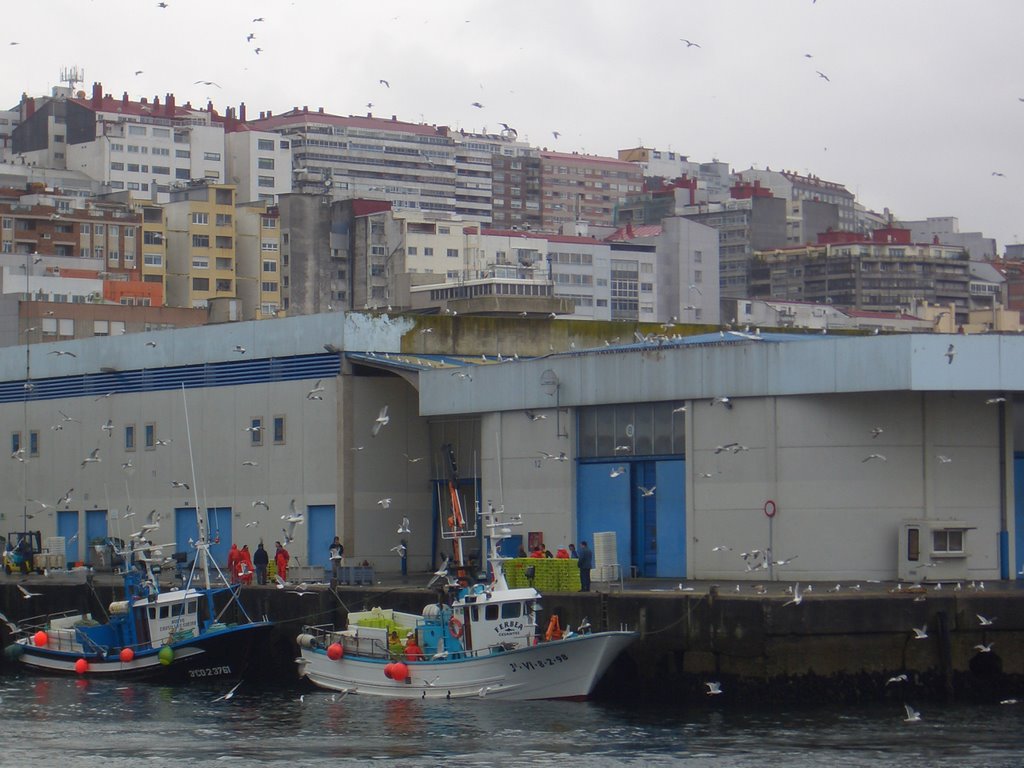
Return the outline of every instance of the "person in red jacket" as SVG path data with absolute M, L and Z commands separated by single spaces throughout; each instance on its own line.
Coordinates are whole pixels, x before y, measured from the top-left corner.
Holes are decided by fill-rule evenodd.
M 238 571 L 240 554 L 237 545 L 233 543 L 230 548 L 227 559 L 227 569 L 230 576 L 230 582 L 233 584 L 238 583 Z
M 290 555 L 280 542 L 276 542 L 275 563 L 278 577 L 283 581 L 287 579 L 287 568 Z

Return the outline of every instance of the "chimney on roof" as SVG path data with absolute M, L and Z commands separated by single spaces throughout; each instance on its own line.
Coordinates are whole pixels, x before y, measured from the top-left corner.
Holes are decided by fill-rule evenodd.
M 129 103 L 129 96 L 126 90 L 123 92 L 122 101 L 122 105 L 126 107 Z
M 160 105 L 159 97 L 160 96 L 156 95 L 153 98 L 153 103 L 154 109 L 158 109 Z
M 34 114 L 35 110 L 35 100 L 33 97 L 29 97 L 23 93 L 24 111 L 23 119 L 26 120 Z
M 303 107 L 303 111 L 304 113 L 308 113 L 309 110 L 307 105 L 304 105 Z
M 147 104 L 147 97 L 140 97 L 139 101 L 141 105 L 142 104 Z
M 393 122 L 397 121 L 397 116 L 393 114 L 391 117 L 391 121 L 393 121 Z
M 271 110 L 267 110 L 266 112 L 266 116 L 268 119 L 272 117 L 272 112 Z
M 208 100 L 207 109 L 208 112 L 212 115 L 214 112 L 213 103 L 212 105 L 212 100 Z
M 238 116 L 240 121 L 245 122 L 246 120 L 246 107 L 244 102 L 240 102 L 238 110 Z
M 167 93 L 165 96 L 165 111 L 167 115 L 173 116 L 175 109 L 175 97 L 173 93 Z
M 321 105 L 319 108 L 318 106 L 318 112 L 319 114 L 323 114 L 324 113 L 324 109 Z
M 94 82 L 92 89 L 92 95 L 91 106 L 95 109 L 99 109 L 102 103 L 103 95 L 102 85 L 98 82 Z

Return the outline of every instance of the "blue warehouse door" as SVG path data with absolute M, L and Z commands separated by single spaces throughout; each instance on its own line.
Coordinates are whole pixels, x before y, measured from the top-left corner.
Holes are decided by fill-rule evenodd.
M 309 505 L 305 516 L 308 524 L 307 550 L 308 554 L 308 564 L 325 568 L 330 568 L 329 546 L 337 532 L 336 533 L 335 510 L 335 505 Z
M 195 509 L 191 507 L 175 508 L 174 530 L 175 534 L 175 546 L 177 552 L 183 552 L 187 554 L 187 562 L 190 566 L 195 559 L 196 551 L 190 542 L 195 542 L 198 538 L 198 526 Z
M 654 462 L 656 488 L 653 498 L 656 499 L 657 554 L 656 577 L 685 577 L 687 572 L 686 553 L 686 529 L 685 460 L 667 460 Z
M 86 532 L 84 546 L 84 550 L 85 554 L 84 561 L 87 565 L 91 564 L 96 554 L 92 545 L 91 547 L 92 542 L 105 540 L 108 535 L 107 510 L 86 510 Z
M 57 510 L 57 536 L 64 537 L 65 541 L 65 554 L 68 568 L 72 567 L 77 560 L 79 525 L 79 512 L 71 510 Z
M 619 563 L 627 575 L 634 566 L 639 575 L 646 577 L 686 577 L 685 494 L 685 460 L 641 461 L 625 462 L 620 460 L 607 463 L 583 463 L 578 466 L 577 511 L 577 538 L 593 544 L 593 532 L 615 531 Z M 612 477 L 612 470 L 622 467 L 624 474 Z
M 213 507 L 207 509 L 207 518 L 209 531 L 210 553 L 213 559 L 222 569 L 226 569 L 228 554 L 232 541 L 232 522 L 231 507 Z
M 586 541 L 593 550 L 593 534 L 597 532 L 614 531 L 616 535 L 617 559 L 625 574 L 630 572 L 632 546 L 632 528 L 631 495 L 634 483 L 632 479 L 632 468 L 630 464 L 621 462 L 603 463 L 582 463 L 578 465 L 577 478 L 577 541 Z M 616 477 L 611 477 L 612 470 L 622 466 L 627 471 Z

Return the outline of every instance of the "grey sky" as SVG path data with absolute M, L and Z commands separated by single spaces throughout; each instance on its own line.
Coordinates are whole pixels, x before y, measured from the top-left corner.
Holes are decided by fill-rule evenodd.
M 553 149 L 614 155 L 618 149 L 638 145 L 678 151 L 699 162 L 719 158 L 738 171 L 751 166 L 790 169 L 846 184 L 865 206 L 906 218 L 957 215 L 962 231 L 980 231 L 1004 244 L 1023 239 L 1024 46 L 1019 43 L 1024 7 L 1020 0 L 691 0 L 463 2 L 352 2 L 336 0 L 168 0 L 165 10 L 149 0 L 44 1 L 4 6 L 0 48 L 0 103 L 12 107 L 23 91 L 42 95 L 58 82 L 60 66 L 76 64 L 85 70 L 85 90 L 96 80 L 116 96 L 127 90 L 133 99 L 174 92 L 179 103 L 212 101 L 219 110 L 245 102 L 250 116 L 304 105 L 339 114 L 373 114 L 471 129 L 497 129 L 500 120 L 516 127 L 522 139 Z M 222 87 L 195 85 L 196 80 L 213 80 Z

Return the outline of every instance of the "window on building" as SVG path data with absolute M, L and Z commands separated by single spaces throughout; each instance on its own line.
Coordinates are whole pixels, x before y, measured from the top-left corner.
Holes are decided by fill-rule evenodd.
M 274 416 L 273 421 L 273 439 L 275 444 L 284 444 L 286 435 L 285 432 L 285 416 Z
M 209 291 L 209 278 L 201 277 L 194 277 L 192 280 L 192 291 Z
M 155 267 L 162 267 L 162 254 L 146 253 L 144 255 L 144 265 Z
M 933 552 L 958 553 L 964 553 L 964 530 L 960 529 L 951 529 L 947 530 L 933 530 Z
M 447 257 L 452 258 L 456 258 L 459 256 L 459 252 L 457 248 L 447 248 Z
M 274 181 L 274 177 L 261 175 L 258 178 L 258 187 L 265 188 L 271 188 L 275 186 Z
M 192 223 L 198 225 L 208 225 L 209 221 L 209 216 L 208 212 L 201 212 L 197 211 L 192 213 Z
M 257 139 L 257 149 L 260 151 L 274 151 L 274 140 L 270 139 Z
M 250 434 L 250 443 L 254 446 L 261 446 L 263 443 L 263 421 L 262 417 L 255 417 L 250 420 L 250 425 L 247 429 Z
M 264 260 L 262 264 L 262 268 L 264 272 L 277 272 L 277 261 L 272 261 Z
M 11 450 L 12 456 L 16 455 L 21 450 L 21 446 L 22 436 L 21 432 L 14 432 L 11 436 Z
M 192 247 L 197 248 L 208 248 L 210 245 L 210 240 L 208 235 L 192 234 Z
M 136 451 L 136 428 L 134 424 L 127 424 L 124 429 L 124 449 L 127 451 Z
M 424 247 L 424 256 L 433 256 L 433 248 L 431 247 Z
M 230 226 L 232 223 L 232 214 L 217 213 L 215 221 L 217 226 Z
M 275 166 L 275 161 L 273 158 L 259 157 L 258 160 L 258 169 L 263 170 L 274 170 Z
M 29 455 L 35 457 L 39 456 L 39 435 L 38 431 L 33 430 L 29 432 Z
M 209 161 L 219 162 L 221 159 L 221 154 L 216 152 L 204 152 L 204 160 Z
M 144 445 L 145 449 L 150 450 L 154 449 L 156 445 L 156 427 L 155 423 L 144 424 Z
M 264 292 L 278 292 L 278 283 L 274 281 L 263 281 L 261 284 L 261 290 Z

